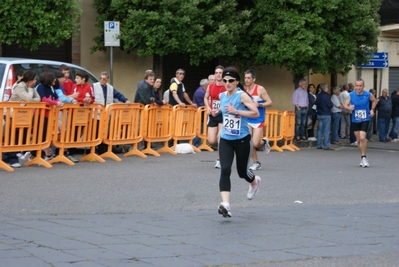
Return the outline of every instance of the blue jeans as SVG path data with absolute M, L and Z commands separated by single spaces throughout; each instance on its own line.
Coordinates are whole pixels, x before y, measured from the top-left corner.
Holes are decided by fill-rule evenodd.
M 388 132 L 390 120 L 390 118 L 378 118 L 378 127 L 379 141 L 383 141 L 381 142 L 387 141 Z
M 369 140 L 372 138 L 373 130 L 373 125 L 374 117 L 370 117 L 370 119 L 367 131 L 366 139 Z
M 398 137 L 399 118 L 399 117 L 393 117 L 392 120 L 393 124 L 392 125 L 391 132 L 390 130 L 389 136 L 393 139 L 397 139 Z
M 295 116 L 296 114 L 295 121 L 295 135 L 297 138 L 300 137 L 305 137 L 305 130 L 307 119 L 308 110 L 304 108 L 301 108 L 299 111 L 296 107 L 295 110 Z
M 337 113 L 332 113 L 331 118 L 332 122 L 331 127 L 331 142 L 334 143 L 339 141 L 339 136 L 338 134 L 340 122 L 341 117 L 341 113 Z
M 200 145 L 201 147 L 202 142 L 201 137 L 200 139 L 197 135 L 193 140 L 193 145 L 198 148 Z
M 5 152 L 7 153 L 2 153 L 2 161 L 11 165 L 12 164 L 19 163 L 19 158 L 18 160 L 17 153 L 15 152 Z
M 324 139 L 323 142 L 323 147 L 326 148 L 330 147 L 329 135 L 330 133 L 331 116 L 329 115 L 318 115 L 318 120 L 317 139 L 317 147 L 320 148 L 322 147 L 321 143 L 322 137 L 323 135 Z
M 317 118 L 317 114 L 316 110 L 312 109 L 308 112 L 308 116 L 311 116 L 312 120 L 312 122 L 311 127 L 307 128 L 308 138 L 310 137 L 314 137 L 314 128 Z

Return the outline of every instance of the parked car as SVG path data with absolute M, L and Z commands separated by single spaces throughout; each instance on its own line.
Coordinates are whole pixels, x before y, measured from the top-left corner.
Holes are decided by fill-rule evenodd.
M 85 68 L 69 63 L 57 61 L 19 58 L 0 57 L 0 101 L 8 101 L 11 95 L 11 90 L 12 86 L 16 81 L 16 77 L 15 73 L 20 69 L 27 70 L 31 70 L 35 72 L 37 76 L 37 81 L 39 81 L 39 77 L 42 72 L 47 71 L 54 71 L 59 70 L 59 67 L 63 64 L 69 65 L 70 73 L 70 78 L 74 83 L 74 78 L 77 71 L 85 71 L 89 75 L 89 79 L 87 82 L 91 84 L 98 82 L 98 78 Z M 123 146 L 116 145 L 112 147 L 114 153 L 121 153 L 125 150 Z
M 63 64 L 69 65 L 70 70 L 70 77 L 74 82 L 74 78 L 77 71 L 84 71 L 88 73 L 89 77 L 88 83 L 92 84 L 99 81 L 98 78 L 89 71 L 82 67 L 69 63 L 57 61 L 43 60 L 34 59 L 18 58 L 0 57 L 0 101 L 7 101 L 11 94 L 11 89 L 16 80 L 15 72 L 21 69 L 26 70 L 30 70 L 34 71 L 37 75 L 37 81 L 40 74 L 45 71 L 54 71 L 59 70 L 59 67 Z

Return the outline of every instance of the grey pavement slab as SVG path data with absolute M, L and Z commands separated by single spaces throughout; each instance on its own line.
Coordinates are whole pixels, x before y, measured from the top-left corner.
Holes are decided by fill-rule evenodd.
M 399 163 L 399 144 L 371 142 L 367 154 L 370 160 L 370 168 L 359 168 L 360 157 L 357 148 L 349 145 L 335 146 L 336 151 L 327 151 L 306 147 L 297 152 L 258 154 L 263 167 L 255 173 L 262 177 L 261 191 L 253 201 L 246 200 L 247 183 L 238 177 L 233 164 L 231 203 L 233 218 L 226 219 L 217 214 L 216 208 L 220 200 L 218 185 L 220 171 L 213 168 L 218 152 L 203 152 L 192 155 L 175 155 L 163 154 L 159 157 L 128 157 L 119 162 L 108 160 L 104 163 L 86 162 L 70 166 L 55 163 L 50 170 L 37 166 L 18 169 L 11 173 L 0 171 L 0 266 L 167 266 L 246 266 L 250 267 L 267 266 L 274 267 L 351 266 L 372 267 L 399 266 Z
M 12 266 L 4 263 L 18 263 L 32 258 L 35 266 L 58 266 L 58 264 L 78 263 L 83 266 L 118 266 L 134 262 L 144 266 L 205 266 L 258 264 L 297 260 L 309 260 L 317 258 L 340 258 L 399 252 L 399 233 L 393 222 L 399 223 L 399 202 L 386 204 L 365 204 L 347 205 L 274 207 L 238 208 L 232 218 L 226 219 L 217 214 L 216 210 L 188 211 L 173 211 L 161 213 L 108 214 L 102 215 L 22 215 L 2 216 L 0 223 L 0 266 Z M 117 231 L 101 231 L 112 227 L 120 229 Z M 110 221 L 119 222 L 114 225 L 109 225 Z M 70 221 L 82 222 L 81 226 Z

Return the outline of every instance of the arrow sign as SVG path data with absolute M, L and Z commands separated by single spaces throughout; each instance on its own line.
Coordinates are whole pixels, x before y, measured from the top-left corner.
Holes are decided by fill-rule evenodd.
M 363 64 L 362 63 L 361 68 L 387 68 L 389 67 L 388 54 L 387 52 L 375 52 L 373 53 L 367 53 L 367 55 L 371 57 L 369 63 L 367 64 Z

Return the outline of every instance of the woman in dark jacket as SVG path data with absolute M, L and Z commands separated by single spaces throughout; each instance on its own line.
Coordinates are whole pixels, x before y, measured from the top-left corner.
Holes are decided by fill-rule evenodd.
M 308 140 L 310 141 L 314 141 L 318 140 L 314 137 L 314 126 L 316 122 L 317 117 L 316 106 L 315 102 L 316 102 L 315 88 L 315 84 L 309 84 L 307 89 L 309 102 L 308 115 L 307 124 L 307 128 Z

